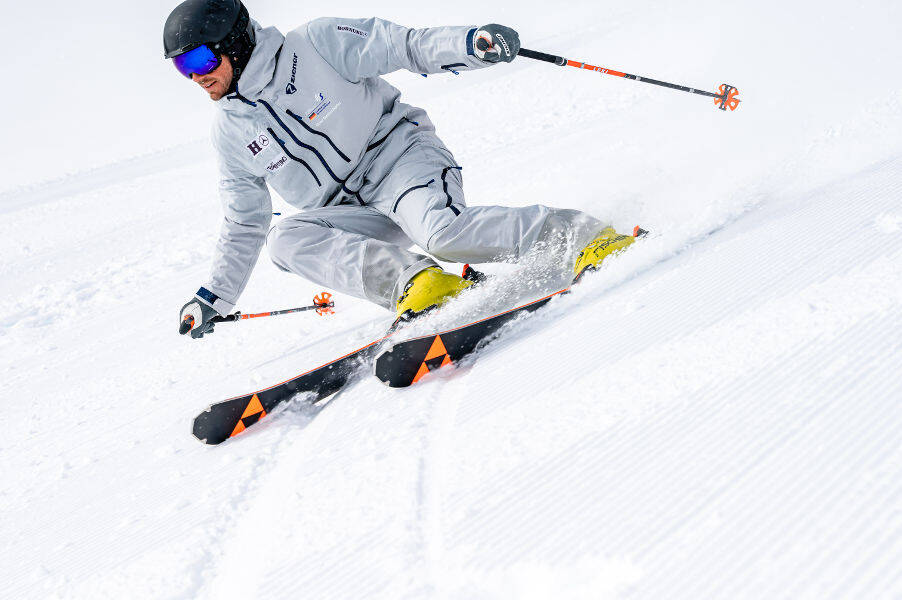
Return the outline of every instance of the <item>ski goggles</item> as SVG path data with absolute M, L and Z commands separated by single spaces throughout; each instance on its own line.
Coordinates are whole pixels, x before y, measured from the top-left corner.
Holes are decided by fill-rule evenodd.
M 200 76 L 207 75 L 219 67 L 222 61 L 221 55 L 214 52 L 205 44 L 178 55 L 172 58 L 173 63 L 179 72 L 190 79 L 193 73 Z

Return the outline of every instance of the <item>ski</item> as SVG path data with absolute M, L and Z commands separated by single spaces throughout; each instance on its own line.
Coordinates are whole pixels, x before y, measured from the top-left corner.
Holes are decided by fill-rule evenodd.
M 392 335 L 389 334 L 339 358 L 268 388 L 212 404 L 194 418 L 192 430 L 193 435 L 203 443 L 211 445 L 219 444 L 233 436 L 237 435 L 269 414 L 275 407 L 299 393 L 314 393 L 314 403 L 338 391 L 357 375 L 373 356 L 381 343 Z
M 569 291 L 569 287 L 514 308 L 453 329 L 400 341 L 382 349 L 375 358 L 373 369 L 377 378 L 390 387 L 407 387 L 417 382 L 424 376 L 434 370 L 457 362 L 475 350 L 481 343 L 489 340 L 504 325 L 523 314 L 532 312 L 544 306 L 552 299 Z

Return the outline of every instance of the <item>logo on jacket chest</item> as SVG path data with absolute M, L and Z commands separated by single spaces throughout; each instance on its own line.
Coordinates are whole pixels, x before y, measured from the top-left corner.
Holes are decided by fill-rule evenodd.
M 254 162 L 258 166 L 254 168 L 261 168 L 263 163 L 268 172 L 273 173 L 285 167 L 289 162 L 289 158 L 284 152 L 280 152 L 278 147 L 273 144 L 270 136 L 265 133 L 260 133 L 245 146 L 253 158 Z M 258 161 L 264 161 L 259 164 Z
M 313 121 L 319 117 L 321 122 L 325 120 L 334 111 L 341 105 L 341 102 L 334 102 L 328 96 L 326 92 L 320 92 L 314 95 L 315 103 L 305 113 L 307 121 Z
M 286 165 L 288 161 L 288 157 L 283 153 L 281 156 L 274 160 L 270 161 L 269 165 L 266 167 L 269 172 L 274 172 L 279 169 Z
M 290 80 L 286 87 L 286 94 L 293 94 L 297 92 L 297 88 L 295 84 L 296 78 L 298 61 L 298 57 L 296 53 L 293 53 L 292 66 Z
M 255 156 L 261 152 L 270 144 L 270 140 L 268 136 L 261 134 L 254 140 L 249 143 L 246 147 L 250 152 L 252 156 Z

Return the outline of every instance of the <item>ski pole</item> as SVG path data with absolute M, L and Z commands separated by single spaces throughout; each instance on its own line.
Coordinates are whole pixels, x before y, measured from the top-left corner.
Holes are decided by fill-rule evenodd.
M 622 72 L 612 69 L 594 66 L 583 62 L 578 62 L 558 56 L 521 48 L 518 55 L 528 58 L 551 63 L 561 66 L 569 66 L 624 78 L 656 85 L 672 89 L 715 98 L 717 107 L 725 112 L 728 107 L 733 112 L 738 106 L 740 101 L 738 97 L 739 91 L 734 86 L 724 83 L 719 86 L 719 93 L 710 92 L 654 79 Z
M 334 301 L 331 300 L 331 294 L 326 292 L 322 292 L 314 298 L 313 304 L 308 306 L 278 310 L 252 314 L 245 314 L 238 312 L 224 316 L 219 316 L 213 317 L 210 321 L 214 323 L 231 322 L 255 318 L 266 317 L 314 310 L 320 315 L 333 314 Z

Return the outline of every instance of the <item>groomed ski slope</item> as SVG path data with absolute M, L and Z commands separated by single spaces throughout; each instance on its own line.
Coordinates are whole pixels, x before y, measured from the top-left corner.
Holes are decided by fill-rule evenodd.
M 393 74 L 407 101 L 425 107 L 462 166 L 469 203 L 544 204 L 585 209 L 626 230 L 638 223 L 654 232 L 579 287 L 513 327 L 472 362 L 438 372 L 408 390 L 389 390 L 370 377 L 316 408 L 297 401 L 221 447 L 204 447 L 190 436 L 190 420 L 206 404 L 275 383 L 361 346 L 385 330 L 390 314 L 338 293 L 336 316 L 295 315 L 218 326 L 215 334 L 198 342 L 176 335 L 178 309 L 205 278 L 220 218 L 213 155 L 204 142 L 206 122 L 186 126 L 177 102 L 198 115 L 211 108 L 174 73 L 131 102 L 148 152 L 111 140 L 109 165 L 97 167 L 99 147 L 78 157 L 87 123 L 121 137 L 114 94 L 92 112 L 54 113 L 15 104 L 16 114 L 52 123 L 59 145 L 22 137 L 19 150 L 5 149 L 0 201 L 0 383 L 5 425 L 0 441 L 0 598 L 902 598 L 902 95 L 894 61 L 902 52 L 899 5 L 874 1 L 843 9 L 812 2 L 765 2 L 739 8 L 708 1 L 679 7 L 646 0 L 617 7 L 575 2 L 556 12 L 531 3 L 486 12 L 484 4 L 464 3 L 450 21 L 445 8 L 398 3 L 380 9 L 380 15 L 411 26 L 492 20 L 520 28 L 525 46 L 701 88 L 728 81 L 742 92 L 740 110 L 725 115 L 704 98 L 527 61 L 458 77 Z M 250 312 L 305 304 L 320 288 L 275 269 L 264 253 L 239 307 Z M 262 19 L 286 29 L 313 16 L 284 1 L 262 5 Z M 75 98 L 109 84 L 101 69 L 81 71 L 68 92 Z M 158 61 L 158 30 L 167 6 L 136 43 Z M 338 3 L 330 13 L 362 16 L 373 7 Z M 29 171 L 21 157 L 30 153 L 48 162 L 39 174 Z M 518 278 L 512 266 L 487 266 L 500 277 Z M 9 122 L 17 136 L 27 118 Z

